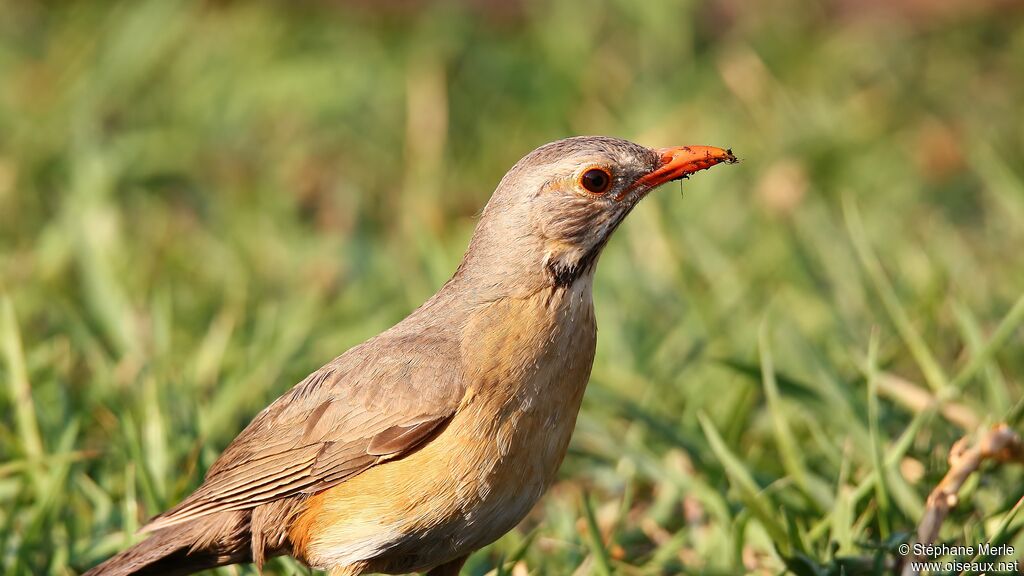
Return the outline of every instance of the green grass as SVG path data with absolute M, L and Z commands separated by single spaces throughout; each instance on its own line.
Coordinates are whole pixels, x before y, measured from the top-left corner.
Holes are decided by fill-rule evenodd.
M 467 573 L 534 574 L 846 574 L 889 573 L 956 438 L 1006 418 L 1020 430 L 1024 352 L 1024 24 L 1021 11 L 969 8 L 962 14 L 860 14 L 853 3 L 776 0 L 771 2 L 570 1 L 405 3 L 374 10 L 371 3 L 183 3 L 142 1 L 108 5 L 8 3 L 0 25 L 0 568 L 10 574 L 75 574 L 126 545 L 143 521 L 187 495 L 227 442 L 266 404 L 323 362 L 402 318 L 444 282 L 456 266 L 478 213 L 499 178 L 520 156 L 541 143 L 571 134 L 610 134 L 652 145 L 707 144 L 731 147 L 743 160 L 659 192 L 633 213 L 603 255 L 594 292 L 601 333 L 592 380 L 561 478 L 524 525 L 469 561 Z M 995 538 L 1024 550 L 1021 469 L 1002 466 L 969 483 L 941 535 L 945 541 L 973 544 Z M 266 574 L 305 573 L 295 562 L 276 560 Z

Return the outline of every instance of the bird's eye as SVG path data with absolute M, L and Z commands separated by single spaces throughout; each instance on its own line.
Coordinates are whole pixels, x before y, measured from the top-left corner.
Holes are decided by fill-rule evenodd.
M 595 168 L 586 171 L 580 178 L 580 184 L 588 191 L 595 194 L 602 194 L 609 188 L 611 181 L 611 175 L 604 169 Z

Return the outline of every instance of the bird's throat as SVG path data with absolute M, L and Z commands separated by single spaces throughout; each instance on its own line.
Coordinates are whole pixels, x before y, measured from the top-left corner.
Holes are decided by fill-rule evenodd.
M 545 260 L 545 271 L 556 288 L 570 288 L 577 280 L 586 275 L 592 275 L 596 267 L 598 258 L 606 242 L 602 242 L 582 254 L 574 257 L 570 254 L 554 255 Z

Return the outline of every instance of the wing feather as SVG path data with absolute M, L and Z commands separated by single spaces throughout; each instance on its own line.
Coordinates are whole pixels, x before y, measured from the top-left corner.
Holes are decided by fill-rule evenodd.
M 370 467 L 415 449 L 448 423 L 464 393 L 457 361 L 458 351 L 452 342 L 439 337 L 414 337 L 386 334 L 355 348 L 309 376 L 259 414 L 226 449 L 210 469 L 203 484 L 180 504 L 153 519 L 143 530 L 152 531 L 217 512 L 250 508 L 278 499 L 316 493 L 346 480 Z

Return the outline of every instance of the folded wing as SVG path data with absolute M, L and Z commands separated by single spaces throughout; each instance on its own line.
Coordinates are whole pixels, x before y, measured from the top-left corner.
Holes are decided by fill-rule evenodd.
M 203 484 L 180 504 L 153 519 L 143 531 L 153 531 L 217 512 L 248 509 L 283 498 L 319 492 L 380 463 L 408 453 L 427 441 L 452 418 L 465 391 L 453 343 L 440 338 L 390 336 L 385 334 L 353 349 L 310 375 L 260 413 L 226 449 L 210 469 Z

